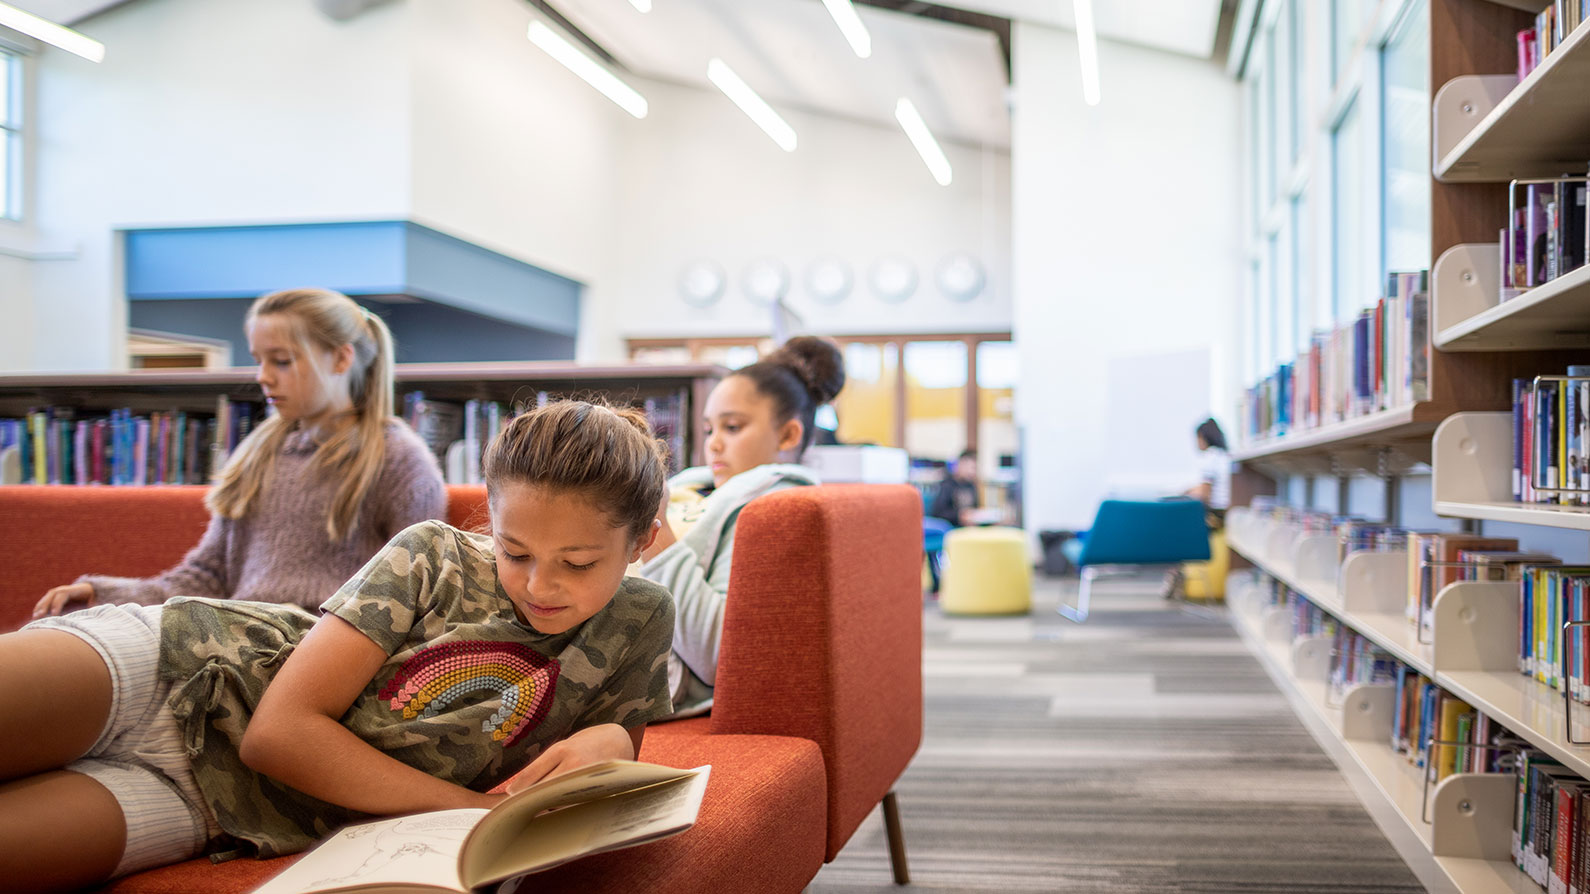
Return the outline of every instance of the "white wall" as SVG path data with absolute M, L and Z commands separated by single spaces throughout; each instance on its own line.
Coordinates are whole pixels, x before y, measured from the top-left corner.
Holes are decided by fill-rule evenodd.
M 1233 391 L 1231 322 L 1240 290 L 1239 88 L 1216 65 L 1110 42 L 1099 43 L 1102 103 L 1094 108 L 1083 104 L 1074 33 L 1017 22 L 1013 28 L 1014 94 L 1012 162 L 1014 321 L 1020 356 L 1017 413 L 1024 435 L 1024 509 L 1029 529 L 1085 527 L 1110 489 L 1158 484 L 1181 489 L 1196 482 L 1192 427 L 1211 410 L 1224 424 Z M 1182 389 L 1139 387 L 1129 399 L 1113 399 L 1100 374 L 1136 355 L 1168 363 L 1205 352 L 1208 372 L 1207 401 L 1192 405 Z M 1143 440 L 1117 452 L 1108 438 L 1127 418 Z
M 531 44 L 526 36 L 532 8 L 519 0 L 408 0 L 414 11 L 412 167 L 413 215 L 415 220 L 587 284 L 582 328 L 589 328 L 592 307 L 601 302 L 609 283 L 615 221 L 622 213 L 618 204 L 622 144 L 643 138 L 652 121 L 633 119 Z
M 742 283 L 746 269 L 763 257 L 781 261 L 792 273 L 788 302 L 813 333 L 1000 331 L 1011 326 L 1009 265 L 1010 225 L 1009 155 L 1001 149 L 945 144 L 955 174 L 950 187 L 937 185 L 900 129 L 779 108 L 800 137 L 796 152 L 784 153 L 719 92 L 636 78 L 652 109 L 643 127 L 623 143 L 620 216 L 614 221 L 613 301 L 598 306 L 587 322 L 605 330 L 591 333 L 595 359 L 621 359 L 623 337 L 767 333 L 771 312 L 747 299 Z M 939 264 L 958 251 L 978 257 L 989 276 L 983 295 L 961 304 L 941 296 L 932 281 Z M 896 305 L 875 298 L 866 284 L 868 269 L 885 255 L 906 257 L 920 273 L 916 295 Z M 683 268 L 696 258 L 714 261 L 728 273 L 727 293 L 711 308 L 694 308 L 679 298 L 676 284 Z M 810 299 L 804 280 L 811 265 L 825 258 L 836 258 L 851 268 L 854 283 L 848 298 L 826 306 Z
M 32 262 L 33 355 L 27 365 L 40 370 L 99 369 L 124 364 L 125 311 L 117 228 L 132 226 L 404 217 L 409 212 L 409 78 L 405 53 L 409 15 L 403 3 L 380 6 L 347 23 L 333 22 L 307 2 L 261 3 L 244 0 L 138 0 L 84 22 L 82 30 L 108 46 L 101 66 L 49 48 L 37 60 L 37 220 L 42 243 L 77 247 L 75 260 Z

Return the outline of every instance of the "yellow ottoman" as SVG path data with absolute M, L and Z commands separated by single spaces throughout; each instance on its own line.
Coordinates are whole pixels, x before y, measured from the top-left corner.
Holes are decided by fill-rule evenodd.
M 1026 536 L 1021 529 L 1006 527 L 954 528 L 944 538 L 944 561 L 940 597 L 941 610 L 947 614 L 1026 614 L 1031 608 L 1032 571 Z
M 1203 601 L 1223 601 L 1226 580 L 1230 567 L 1230 554 L 1223 530 L 1216 530 L 1209 536 L 1211 560 L 1204 562 L 1190 562 L 1183 565 L 1183 581 L 1185 594 L 1188 599 Z

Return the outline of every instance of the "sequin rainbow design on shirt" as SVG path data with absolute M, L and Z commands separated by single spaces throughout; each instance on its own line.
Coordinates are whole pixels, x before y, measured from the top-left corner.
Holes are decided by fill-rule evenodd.
M 501 706 L 482 723 L 482 730 L 509 747 L 541 723 L 550 710 L 560 669 L 558 660 L 541 655 L 520 642 L 457 641 L 426 648 L 404 662 L 389 682 L 379 691 L 379 698 L 388 699 L 391 709 L 400 712 L 405 720 L 430 718 L 449 710 L 466 695 L 484 690 L 500 693 Z

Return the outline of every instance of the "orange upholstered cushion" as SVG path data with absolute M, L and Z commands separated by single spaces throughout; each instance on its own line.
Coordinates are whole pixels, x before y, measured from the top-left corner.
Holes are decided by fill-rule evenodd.
M 483 531 L 489 527 L 489 516 L 487 508 L 486 489 L 484 485 L 449 485 L 447 489 L 447 523 L 455 527 L 468 531 Z
M 920 570 L 922 559 L 920 496 L 910 486 L 828 485 L 784 490 L 748 503 L 738 520 L 712 717 L 712 733 L 795 736 L 816 741 L 824 754 L 828 786 L 828 859 L 832 859 L 907 766 L 921 740 L 923 710 L 921 682 L 922 647 Z
M 176 564 L 201 538 L 210 517 L 202 502 L 207 488 L 199 486 L 156 486 L 132 488 L 102 486 L 14 485 L 0 487 L 0 530 L 7 532 L 9 552 L 5 573 L 0 575 L 0 631 L 14 630 L 30 620 L 32 608 L 50 587 L 70 583 L 85 573 L 141 577 L 152 576 Z
M 821 754 L 811 741 L 778 737 L 685 735 L 674 737 L 668 754 L 643 753 L 646 759 L 683 767 L 712 764 L 712 775 L 696 826 L 680 836 L 620 851 L 588 857 L 526 878 L 521 892 L 590 892 L 682 894 L 710 891 L 799 892 L 816 874 L 824 859 L 824 776 Z M 202 858 L 120 879 L 102 890 L 108 894 L 240 894 L 262 883 L 296 859 L 289 857 L 266 861 L 240 859 L 214 866 Z
M 134 577 L 151 577 L 175 565 L 200 540 L 210 517 L 203 503 L 207 486 L 155 486 L 141 487 L 0 485 L 0 529 L 12 536 L 13 554 L 0 581 L 0 632 L 14 630 L 29 620 L 33 605 L 51 587 L 72 582 L 84 573 Z M 448 486 L 448 523 L 467 530 L 483 529 L 488 521 L 484 485 Z
M 697 825 L 680 836 L 629 849 L 585 858 L 526 878 L 519 890 L 525 894 L 549 892 L 608 892 L 612 894 L 730 892 L 800 893 L 824 862 L 825 797 L 822 755 L 811 741 L 783 737 L 702 735 L 667 736 L 666 748 L 653 749 L 650 727 L 642 756 L 647 760 L 682 767 L 712 764 L 712 774 Z

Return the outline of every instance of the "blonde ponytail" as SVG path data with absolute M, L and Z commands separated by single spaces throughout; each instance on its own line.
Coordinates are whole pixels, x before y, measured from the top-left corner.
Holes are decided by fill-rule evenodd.
M 338 430 L 316 450 L 315 467 L 340 479 L 324 528 L 333 542 L 344 542 L 356 526 L 359 507 L 381 471 L 385 457 L 385 427 L 394 410 L 393 339 L 385 323 L 344 295 L 326 289 L 294 289 L 267 294 L 254 302 L 247 316 L 245 326 L 262 316 L 278 313 L 291 322 L 302 350 L 312 343 L 331 351 L 347 343 L 355 350 L 349 390 L 356 422 Z M 254 504 L 290 427 L 280 416 L 272 416 L 237 447 L 206 499 L 211 512 L 233 519 L 242 518 Z

